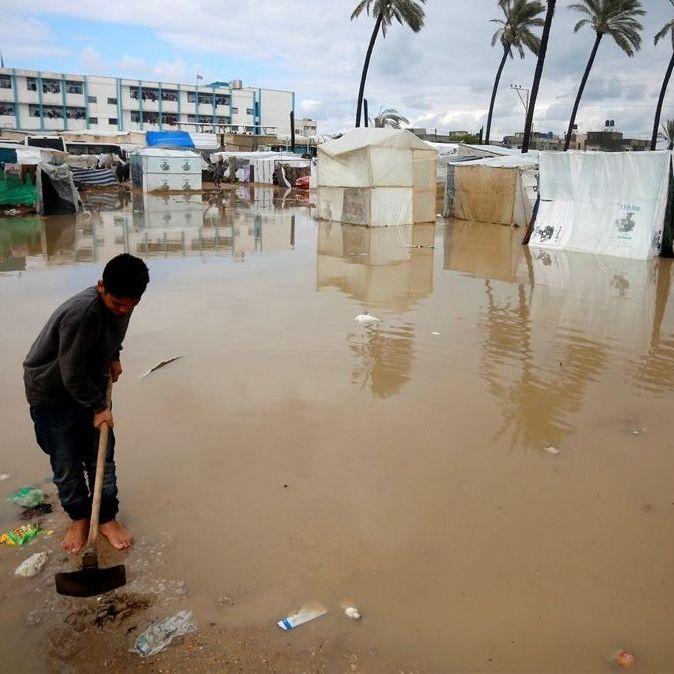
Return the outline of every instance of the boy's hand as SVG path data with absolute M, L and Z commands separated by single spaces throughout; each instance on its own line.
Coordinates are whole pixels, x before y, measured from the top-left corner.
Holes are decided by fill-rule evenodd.
M 110 409 L 111 408 L 107 408 L 101 412 L 94 415 L 93 424 L 95 428 L 99 429 L 103 422 L 106 422 L 110 428 L 114 428 L 114 423 L 112 413 Z
M 111 361 L 109 368 L 109 373 L 112 379 L 113 383 L 117 381 L 122 373 L 122 366 L 120 360 Z

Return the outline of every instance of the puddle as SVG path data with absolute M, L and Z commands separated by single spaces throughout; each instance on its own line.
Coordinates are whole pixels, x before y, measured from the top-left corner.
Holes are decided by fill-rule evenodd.
M 245 186 L 215 194 L 154 196 L 114 191 L 87 195 L 87 213 L 76 216 L 3 218 L 0 224 L 0 332 L 5 366 L 0 373 L 3 443 L 0 471 L 13 476 L 1 485 L 8 492 L 43 481 L 50 467 L 34 441 L 21 385 L 21 361 L 44 320 L 59 302 L 97 280 L 105 260 L 124 250 L 147 258 L 152 281 L 132 320 L 123 355 L 124 373 L 114 391 L 121 516 L 138 536 L 129 555 L 104 554 L 107 563 L 125 563 L 129 584 L 112 597 L 84 602 L 55 596 L 52 575 L 72 563 L 56 550 L 63 523 L 59 508 L 47 516 L 57 533 L 24 549 L 0 548 L 0 659 L 7 671 L 90 671 L 92 662 L 114 671 L 148 671 L 128 649 L 150 621 L 191 609 L 200 631 L 177 642 L 153 660 L 158 671 L 284 671 L 596 673 L 609 671 L 612 654 L 629 647 L 644 671 L 674 671 L 670 627 L 674 619 L 671 534 L 674 517 L 669 419 L 674 383 L 674 317 L 670 303 L 672 264 L 664 259 L 646 262 L 522 249 L 520 230 L 457 221 L 376 231 L 316 221 L 307 194 Z M 312 600 L 328 607 L 326 616 L 282 634 L 275 622 Z M 14 579 L 13 570 L 29 553 L 53 549 L 47 568 L 35 579 Z M 6 527 L 19 521 L 17 510 L 1 498 L 0 519 Z M 340 607 L 348 597 L 365 617 L 351 622 Z M 179 353 L 184 357 L 142 379 L 147 370 Z M 353 319 L 368 311 L 382 321 L 360 324 Z

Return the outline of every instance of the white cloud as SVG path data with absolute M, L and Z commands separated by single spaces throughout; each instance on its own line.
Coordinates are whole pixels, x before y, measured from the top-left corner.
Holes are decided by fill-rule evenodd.
M 81 51 L 80 58 L 84 72 L 88 74 L 93 74 L 95 75 L 104 73 L 106 68 L 103 58 L 97 50 L 91 46 L 87 46 Z
M 28 23 L 41 13 L 144 27 L 166 42 L 177 60 L 147 63 L 129 56 L 115 64 L 116 55 L 105 60 L 130 76 L 190 81 L 198 71 L 207 79 L 228 79 L 240 73 L 227 71 L 229 62 L 252 63 L 251 69 L 262 73 L 253 84 L 297 91 L 301 113 L 315 115 L 324 131 L 338 130 L 353 123 L 358 81 L 373 20 L 366 17 L 349 22 L 355 0 L 279 0 L 263 3 L 220 0 L 215 11 L 211 0 L 196 0 L 171 6 L 170 13 L 160 0 L 119 0 L 115 3 L 93 3 L 88 0 L 33 0 L 30 5 L 4 11 Z M 372 110 L 393 106 L 418 124 L 427 124 L 442 131 L 457 127 L 474 131 L 484 124 L 499 52 L 488 45 L 493 27 L 489 22 L 497 13 L 495 0 L 473 0 L 469 3 L 428 0 L 426 26 L 418 36 L 396 24 L 375 49 L 366 93 Z M 648 2 L 642 53 L 629 60 L 606 38 L 600 49 L 578 120 L 581 128 L 593 128 L 610 116 L 626 131 L 648 133 L 658 90 L 670 54 L 666 43 L 654 48 L 652 36 L 671 16 L 669 4 Z M 575 92 L 593 41 L 590 31 L 572 32 L 575 15 L 565 4 L 558 4 L 546 71 L 539 98 L 538 129 L 560 132 L 565 128 Z M 531 54 L 524 60 L 508 60 L 494 115 L 494 136 L 522 129 L 523 111 L 509 84 L 530 85 L 536 60 Z M 216 55 L 221 62 L 214 74 L 192 62 L 195 54 L 205 62 Z M 50 36 L 48 31 L 38 43 L 59 47 L 67 36 Z M 665 114 L 674 115 L 673 97 L 668 99 Z M 10 31 L 0 26 L 0 42 Z

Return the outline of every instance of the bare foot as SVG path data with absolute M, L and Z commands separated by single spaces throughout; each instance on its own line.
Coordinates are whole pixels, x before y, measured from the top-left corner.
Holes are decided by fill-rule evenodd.
M 120 550 L 128 548 L 133 543 L 133 536 L 126 526 L 114 520 L 112 520 L 99 526 L 99 530 L 102 535 L 106 537 L 109 541 L 116 549 Z
M 85 544 L 88 536 L 89 524 L 89 519 L 80 519 L 72 522 L 65 536 L 61 542 L 61 546 L 67 551 L 74 554 L 79 553 Z

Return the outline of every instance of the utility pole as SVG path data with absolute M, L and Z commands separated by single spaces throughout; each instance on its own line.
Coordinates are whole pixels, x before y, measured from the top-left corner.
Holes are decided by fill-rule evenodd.
M 525 114 L 525 118 L 528 113 L 529 109 L 530 93 L 530 89 L 519 85 L 510 84 L 510 88 L 516 92 L 524 108 Z

